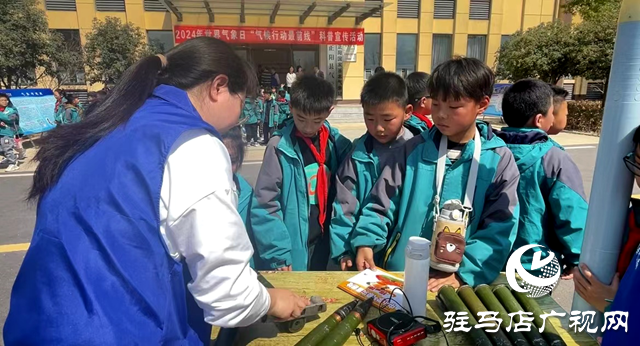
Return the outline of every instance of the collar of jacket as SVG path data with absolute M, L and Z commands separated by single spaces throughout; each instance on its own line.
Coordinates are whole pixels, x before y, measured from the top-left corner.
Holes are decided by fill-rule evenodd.
M 438 149 L 442 134 L 434 125 L 430 130 L 422 133 L 422 135 L 426 141 L 426 146 L 424 151 L 423 149 L 423 159 L 429 162 L 436 163 L 439 155 Z M 506 145 L 503 140 L 494 135 L 491 125 L 483 121 L 477 120 L 476 122 L 476 126 L 480 133 L 481 139 L 482 151 L 494 149 L 500 147 L 505 147 Z M 473 147 L 465 145 L 460 157 L 456 162 L 456 164 L 472 160 L 473 154 Z

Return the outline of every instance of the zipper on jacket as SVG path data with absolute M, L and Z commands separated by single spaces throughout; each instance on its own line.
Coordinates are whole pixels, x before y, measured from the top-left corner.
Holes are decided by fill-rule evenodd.
M 383 267 L 387 269 L 387 264 L 390 257 L 398 243 L 400 238 L 401 234 L 399 231 L 394 237 L 388 249 L 387 249 L 383 263 Z

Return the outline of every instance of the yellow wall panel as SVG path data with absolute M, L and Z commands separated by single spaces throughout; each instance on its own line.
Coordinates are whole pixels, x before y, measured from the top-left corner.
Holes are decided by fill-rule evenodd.
M 524 13 L 526 15 L 531 15 L 535 14 L 539 15 L 541 12 L 543 5 L 543 0 L 527 0 L 525 1 L 524 2 L 525 6 Z
M 144 12 L 145 17 L 146 29 L 149 30 L 173 30 L 172 16 L 169 12 L 161 13 L 163 12 Z
M 501 35 L 499 34 L 493 34 L 488 36 L 487 51 L 487 58 L 486 62 L 488 66 L 493 68 L 495 64 L 496 58 L 496 52 L 499 50 L 501 42 Z
M 502 33 L 512 33 L 518 30 L 520 30 L 522 25 L 523 1 L 530 1 L 528 0 L 515 1 L 511 0 L 504 0 L 502 10 L 503 8 L 503 16 Z
M 49 25 L 49 28 L 54 29 L 78 29 L 79 27 L 78 18 L 75 12 L 59 11 L 48 11 L 46 12 Z M 90 17 L 89 20 L 93 20 Z
M 554 13 L 556 13 L 556 0 L 542 0 L 543 2 L 541 8 L 541 14 L 544 15 L 553 17 Z
M 382 29 L 381 18 L 367 18 L 362 25 L 366 33 L 381 33 Z
M 453 39 L 453 56 L 465 56 L 467 53 L 467 48 L 468 34 L 464 33 L 455 33 Z
M 524 15 L 522 27 L 522 30 L 526 30 L 530 28 L 534 27 L 540 24 L 541 22 L 541 16 L 539 15 Z
M 485 35 L 489 33 L 489 21 L 487 20 L 469 20 L 468 24 L 468 28 L 467 32 L 470 34 L 483 35 Z
M 454 29 L 454 20 L 446 19 L 434 19 L 433 22 L 433 33 L 438 34 L 449 34 L 453 33 Z
M 419 32 L 419 20 L 417 19 L 412 19 L 400 18 L 402 19 L 397 19 L 397 33 L 410 33 L 414 34 Z

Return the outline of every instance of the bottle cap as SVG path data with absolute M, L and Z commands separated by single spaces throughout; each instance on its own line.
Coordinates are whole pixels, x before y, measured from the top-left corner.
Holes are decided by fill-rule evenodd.
M 407 245 L 405 249 L 405 255 L 417 260 L 429 259 L 430 255 L 430 246 L 431 242 L 425 238 L 414 236 L 409 238 Z

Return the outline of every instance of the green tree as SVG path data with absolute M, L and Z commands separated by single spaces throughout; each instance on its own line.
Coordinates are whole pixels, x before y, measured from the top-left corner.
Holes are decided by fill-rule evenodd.
M 143 57 L 149 55 L 151 51 L 145 40 L 145 36 L 142 30 L 131 23 L 123 23 L 119 18 L 111 17 L 107 17 L 104 22 L 94 19 L 92 31 L 86 37 L 86 43 L 84 49 L 85 64 L 88 70 L 88 80 L 92 83 L 101 82 L 107 84 L 113 84 L 120 78 L 126 69 Z
M 618 14 L 622 0 L 568 0 L 564 6 L 565 10 L 573 14 L 579 14 L 583 19 L 587 21 L 599 16 L 603 13 L 613 13 Z
M 538 78 L 544 81 L 556 84 L 564 75 L 574 74 L 575 68 L 575 61 L 578 48 L 570 25 L 557 21 L 549 23 L 544 23 L 524 31 L 517 31 L 498 51 L 496 63 L 496 73 L 500 78 L 514 81 L 526 78 Z
M 58 52 L 63 51 L 63 41 L 60 36 L 52 33 L 48 28 L 47 20 L 44 11 L 37 7 L 38 0 L 0 0 L 0 56 L 0 88 L 20 88 L 34 85 L 44 77 L 49 76 L 54 76 L 59 68 L 65 68 L 68 61 Z

